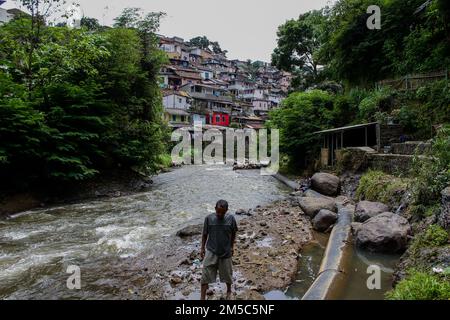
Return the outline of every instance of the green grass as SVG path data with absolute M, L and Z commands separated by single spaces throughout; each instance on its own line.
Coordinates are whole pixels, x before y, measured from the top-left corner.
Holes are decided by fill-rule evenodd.
M 172 160 L 171 155 L 167 154 L 163 154 L 159 156 L 158 159 L 159 168 L 161 169 L 170 168 L 172 165 Z
M 397 284 L 396 288 L 386 294 L 386 299 L 391 300 L 446 300 L 450 299 L 450 279 L 441 277 L 423 272 L 411 271 L 406 278 Z
M 357 198 L 360 200 L 376 201 L 378 202 L 400 204 L 404 191 L 408 188 L 407 180 L 389 175 L 383 172 L 374 170 L 370 170 L 362 176 L 356 194 Z
M 448 243 L 448 234 L 446 230 L 437 225 L 430 225 L 423 233 L 416 235 L 415 239 L 411 245 L 411 252 L 417 253 L 420 248 L 431 247 L 437 247 L 445 245 Z

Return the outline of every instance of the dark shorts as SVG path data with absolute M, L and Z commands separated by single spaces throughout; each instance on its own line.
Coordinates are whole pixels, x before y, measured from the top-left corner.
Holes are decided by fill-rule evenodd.
M 216 283 L 217 277 L 217 272 L 219 272 L 220 280 L 222 283 L 231 284 L 233 283 L 232 258 L 221 259 L 216 255 L 209 251 L 206 251 L 205 258 L 203 262 L 203 270 L 201 282 L 202 285 Z

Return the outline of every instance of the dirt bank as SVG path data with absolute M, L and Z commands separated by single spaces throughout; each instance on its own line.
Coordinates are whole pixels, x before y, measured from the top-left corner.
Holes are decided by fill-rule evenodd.
M 309 221 L 298 206 L 292 206 L 289 200 L 281 200 L 264 207 L 252 209 L 252 216 L 244 218 L 239 220 L 239 231 L 233 260 L 235 270 L 234 275 L 235 281 L 234 286 L 236 299 L 264 299 L 263 294 L 269 291 L 278 289 L 282 290 L 288 287 L 294 279 L 297 271 L 299 254 L 303 246 L 312 240 L 311 225 Z M 139 257 L 129 262 L 128 272 L 135 273 L 134 280 L 129 284 L 130 298 L 134 297 L 138 299 L 199 299 L 200 295 L 199 289 L 202 270 L 199 262 L 200 234 L 183 239 L 176 237 L 170 237 L 164 247 L 152 251 L 159 253 Z M 209 299 L 221 299 L 224 291 L 219 284 L 210 288 Z
M 54 205 L 67 204 L 75 203 L 88 200 L 105 198 L 120 197 L 140 192 L 144 192 L 151 188 L 152 182 L 150 177 L 143 176 L 131 170 L 116 170 L 99 176 L 94 179 L 80 182 L 53 184 L 47 184 L 36 186 L 30 186 L 28 191 L 24 192 L 11 190 L 4 190 L 0 192 L 0 218 L 17 213 L 30 210 L 37 208 L 42 208 Z

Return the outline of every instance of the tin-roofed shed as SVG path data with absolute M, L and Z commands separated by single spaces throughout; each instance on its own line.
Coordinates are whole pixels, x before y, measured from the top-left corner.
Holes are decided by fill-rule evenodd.
M 403 130 L 402 126 L 394 124 L 381 124 L 377 122 L 373 122 L 371 123 L 361 124 L 319 131 L 314 134 L 321 135 L 323 139 L 323 143 L 321 151 L 321 164 L 324 166 L 334 166 L 338 157 L 339 150 L 351 147 L 369 147 L 379 152 L 385 147 L 389 146 L 394 142 L 399 142 L 400 138 L 403 134 Z

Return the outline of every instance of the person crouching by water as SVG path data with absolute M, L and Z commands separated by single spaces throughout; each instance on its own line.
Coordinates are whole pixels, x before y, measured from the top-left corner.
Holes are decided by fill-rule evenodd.
M 201 280 L 201 300 L 206 300 L 206 295 L 209 285 L 216 282 L 217 271 L 219 271 L 220 281 L 227 285 L 227 300 L 231 300 L 233 279 L 232 260 L 234 252 L 234 247 L 236 236 L 238 229 L 237 223 L 233 215 L 228 214 L 228 203 L 224 200 L 219 200 L 216 205 L 216 213 L 206 217 L 204 224 L 201 250 L 200 254 L 203 261 L 203 272 Z

